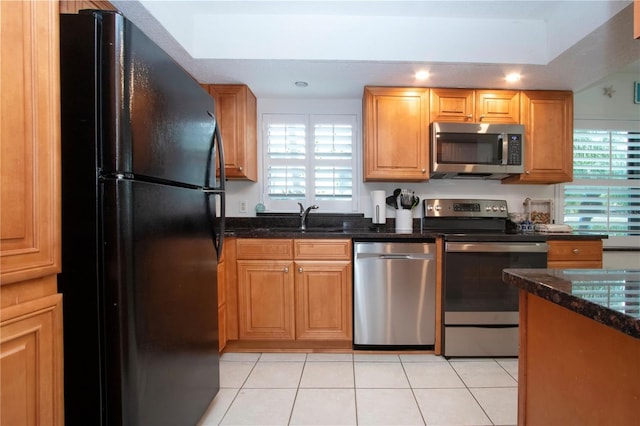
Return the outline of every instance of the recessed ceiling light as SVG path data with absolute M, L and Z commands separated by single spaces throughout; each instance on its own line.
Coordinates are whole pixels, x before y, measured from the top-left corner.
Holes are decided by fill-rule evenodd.
M 415 73 L 415 79 L 418 80 L 425 80 L 429 78 L 429 72 L 427 71 L 419 71 Z
M 293 84 L 298 87 L 306 87 L 308 86 L 308 82 L 304 81 L 297 81 Z
M 519 81 L 521 79 L 521 75 L 518 73 L 509 73 L 505 78 L 506 81 L 511 83 Z

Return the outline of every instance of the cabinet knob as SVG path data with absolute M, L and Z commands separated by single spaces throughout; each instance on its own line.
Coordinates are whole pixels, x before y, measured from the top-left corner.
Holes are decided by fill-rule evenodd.
M 285 267 L 284 270 L 285 273 L 288 273 L 289 272 L 289 268 L 287 267 Z
M 531 173 L 530 170 L 526 170 L 525 173 L 525 174 L 529 175 Z
M 422 174 L 426 173 L 426 169 L 424 167 L 422 170 L 421 168 L 421 173 L 424 173 Z
M 580 250 L 578 248 L 574 248 L 573 250 L 572 248 L 572 253 L 576 254 L 580 254 Z
M 242 165 L 241 167 L 240 165 L 238 168 L 239 171 L 242 171 L 243 169 Z
M 303 272 L 303 268 L 301 267 L 299 267 L 298 270 L 299 273 L 302 273 Z
M 482 121 L 485 117 L 485 115 L 483 114 L 479 116 L 479 121 Z
M 468 114 L 466 117 L 466 119 L 467 119 L 471 120 L 473 117 L 473 115 L 472 114 Z

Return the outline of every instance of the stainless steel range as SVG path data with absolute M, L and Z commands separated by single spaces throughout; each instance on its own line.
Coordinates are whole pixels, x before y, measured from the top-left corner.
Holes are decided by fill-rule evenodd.
M 518 352 L 518 290 L 502 283 L 502 270 L 506 268 L 546 268 L 548 247 L 545 236 L 529 234 L 507 234 L 508 210 L 506 200 L 442 199 L 428 199 L 423 201 L 424 207 L 423 229 L 444 234 L 443 277 L 443 354 L 448 357 L 453 356 L 516 356 Z

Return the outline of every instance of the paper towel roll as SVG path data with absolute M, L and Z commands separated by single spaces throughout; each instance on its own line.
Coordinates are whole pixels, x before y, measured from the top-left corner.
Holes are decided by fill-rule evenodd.
M 377 190 L 375 191 L 371 191 L 370 194 L 372 202 L 372 223 L 377 224 L 381 224 L 386 223 L 386 196 L 385 191 L 381 190 Z

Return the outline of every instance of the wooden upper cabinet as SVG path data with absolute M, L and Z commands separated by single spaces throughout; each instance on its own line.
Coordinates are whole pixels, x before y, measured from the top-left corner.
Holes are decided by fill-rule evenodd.
M 23 425 L 32 424 L 63 425 L 62 297 L 57 291 L 56 275 L 60 270 L 61 261 L 60 230 L 60 146 L 59 5 L 57 1 L 0 1 L 0 110 L 0 334 L 2 338 L 0 345 L 0 424 Z
M 212 84 L 204 86 L 215 100 L 215 114 L 221 129 L 225 159 L 225 171 L 227 179 L 232 179 L 257 181 L 257 101 L 255 96 L 246 85 L 218 85 Z
M 474 122 L 474 90 L 460 89 L 432 88 L 430 92 L 430 122 Z
M 640 0 L 634 0 L 634 38 L 636 39 L 640 39 Z
M 520 92 L 509 90 L 476 90 L 475 95 L 475 115 L 479 123 L 494 123 L 517 124 L 520 122 Z
M 480 90 L 466 89 L 432 88 L 430 92 L 430 122 L 464 122 L 517 124 L 520 120 L 520 92 L 509 90 Z
M 569 91 L 521 91 L 521 122 L 525 128 L 525 173 L 507 178 L 501 182 L 505 183 L 550 184 L 554 183 L 569 182 L 573 180 L 573 94 Z
M 2 285 L 55 274 L 60 270 L 60 155 L 59 64 L 58 20 L 59 14 L 58 3 L 53 1 L 1 1 L 0 6 L 0 51 L 2 67 L 0 85 L 1 120 L 0 125 L 0 281 Z
M 376 87 L 364 87 L 363 105 L 364 181 L 426 181 L 429 177 L 429 88 Z
M 118 10 L 110 2 L 103 0 L 60 0 L 60 13 L 77 13 L 79 10 L 84 9 L 113 10 Z

